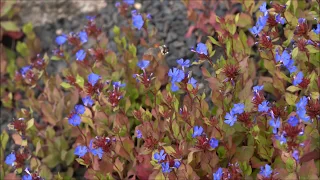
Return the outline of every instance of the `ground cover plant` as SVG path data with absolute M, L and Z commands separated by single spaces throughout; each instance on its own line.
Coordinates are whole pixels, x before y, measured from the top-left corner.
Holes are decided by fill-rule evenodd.
M 263 180 L 284 179 L 318 179 L 320 166 L 319 147 L 319 135 L 320 105 L 319 100 L 320 78 L 319 74 L 320 54 L 320 37 L 319 1 L 306 2 L 294 0 L 274 2 L 234 1 L 229 5 L 242 3 L 241 12 L 231 10 L 222 18 L 213 13 L 202 14 L 201 10 L 206 10 L 208 1 L 184 1 L 196 24 L 190 30 L 186 36 L 198 28 L 204 33 L 196 45 L 189 50 L 197 56 L 195 61 L 177 57 L 177 66 L 169 68 L 164 58 L 171 51 L 157 39 L 157 29 L 149 23 L 153 18 L 148 14 L 141 14 L 134 7 L 134 0 L 122 0 L 114 5 L 120 16 L 128 17 L 126 26 L 112 28 L 118 51 L 113 51 L 107 48 L 110 39 L 96 22 L 96 17 L 88 16 L 86 25 L 78 32 L 65 32 L 53 39 L 57 46 L 50 55 L 37 53 L 35 36 L 31 24 L 24 25 L 23 31 L 26 36 L 26 43 L 17 43 L 15 52 L 6 47 L 5 56 L 1 60 L 1 79 L 10 78 L 1 89 L 1 101 L 3 106 L 12 110 L 15 114 L 15 118 L 1 134 L 1 179 L 141 179 L 259 179 Z M 64 62 L 67 67 L 51 75 L 45 70 L 52 61 Z M 189 69 L 192 65 L 201 67 L 203 79 L 195 79 Z M 142 56 L 138 56 L 138 47 L 147 49 Z M 7 30 L 11 28 L 1 21 L 1 28 Z M 205 93 L 205 89 L 210 89 L 210 94 Z M 10 139 L 15 143 L 11 146 Z

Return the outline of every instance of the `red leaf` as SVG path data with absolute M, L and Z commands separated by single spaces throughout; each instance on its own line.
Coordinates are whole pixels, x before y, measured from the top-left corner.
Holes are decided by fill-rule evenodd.
M 11 31 L 9 32 L 5 32 L 4 35 L 8 35 L 9 36 L 13 39 L 20 39 L 23 35 L 23 33 L 19 31 L 13 32 L 15 31 Z
M 190 26 L 186 34 L 185 33 L 185 38 L 189 38 L 192 34 L 192 33 L 195 29 L 195 28 L 194 24 L 193 26 Z

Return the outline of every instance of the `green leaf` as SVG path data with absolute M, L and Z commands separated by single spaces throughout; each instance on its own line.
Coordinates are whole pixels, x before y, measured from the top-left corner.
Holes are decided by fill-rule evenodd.
M 228 29 L 232 36 L 233 35 L 234 35 L 237 29 L 236 25 L 234 24 L 232 24 L 228 26 Z
M 16 0 L 11 0 L 7 1 L 3 1 L 0 8 L 0 14 L 1 12 L 0 17 L 1 17 L 7 14 L 12 8 L 12 7 L 16 2 Z
M 156 175 L 155 179 L 158 180 L 166 180 L 166 179 L 162 172 L 160 170 L 159 173 Z
M 292 51 L 292 58 L 294 58 L 294 60 L 297 56 L 299 52 L 298 47 L 295 47 Z
M 212 43 L 216 45 L 221 47 L 221 44 L 212 37 L 210 36 L 208 36 L 208 37 Z
M 73 86 L 68 83 L 64 82 L 63 82 L 60 84 L 63 88 L 68 89 L 72 87 Z
M 51 60 L 56 61 L 58 61 L 63 60 L 59 57 L 57 56 L 53 56 L 52 55 Z
M 228 39 L 226 43 L 227 56 L 228 55 L 229 57 L 232 49 L 232 42 L 231 44 L 232 39 Z
M 308 50 L 310 54 L 316 53 L 320 52 L 320 50 L 316 49 L 315 47 L 311 45 L 307 45 L 306 47 Z
M 249 161 L 253 155 L 254 151 L 254 146 L 241 146 L 243 147 L 239 147 L 236 149 L 235 158 L 237 158 L 239 162 L 249 162 Z
M 84 81 L 83 77 L 82 77 L 78 74 L 77 74 L 76 78 L 76 82 L 82 89 L 84 86 Z
M 173 131 L 174 135 L 174 137 L 178 138 L 179 134 L 180 131 L 179 126 L 176 121 L 173 121 L 172 126 Z
M 1 134 L 0 139 L 1 141 L 1 145 L 2 149 L 6 149 L 6 146 L 9 139 L 9 136 L 6 131 L 3 131 Z
M 290 172 L 294 172 L 296 165 L 295 160 L 293 158 L 289 157 L 286 162 L 286 169 Z
M 83 159 L 79 158 L 77 158 L 76 161 L 80 164 L 85 166 L 88 167 L 88 166 Z
M 127 46 L 127 42 L 125 37 L 123 36 L 121 39 L 122 45 L 123 43 L 123 47 L 125 50 Z
M 16 44 L 16 49 L 18 53 L 19 53 L 24 57 L 28 56 L 29 52 L 27 45 L 23 42 L 18 41 L 17 46 Z
M 176 153 L 176 151 L 171 147 L 173 146 L 163 146 L 164 149 L 166 153 L 168 153 L 170 155 Z
M 41 178 L 48 179 L 53 179 L 53 176 L 51 171 L 47 166 L 43 165 L 42 164 L 39 168 L 40 170 L 39 174 Z
M 227 152 L 225 148 L 226 147 L 220 146 L 219 146 L 217 150 L 218 157 L 221 159 L 223 159 L 225 156 Z
M 193 160 L 193 153 L 195 152 L 191 152 L 188 154 L 187 163 L 190 164 Z
M 296 86 L 292 86 L 294 85 L 290 86 L 286 89 L 286 90 L 293 93 L 300 90 L 302 89 Z
M 88 117 L 82 117 L 81 119 L 83 123 L 87 124 L 93 129 L 95 129 L 92 119 Z
M 235 17 L 235 23 L 237 23 L 239 19 L 240 14 L 238 12 L 237 15 Z
M 75 156 L 74 153 L 74 149 L 71 149 L 67 152 L 65 160 L 67 166 L 71 165 L 71 164 L 74 160 Z
M 268 70 L 271 75 L 274 75 L 275 73 L 275 66 L 273 62 L 266 59 L 264 61 L 264 67 Z
M 41 143 L 39 139 L 36 145 L 35 155 L 37 156 L 39 151 L 40 151 L 41 147 Z
M 19 27 L 12 21 L 1 21 L 0 24 L 2 28 L 6 31 L 20 31 Z
M 53 168 L 57 166 L 60 162 L 60 157 L 58 152 L 56 153 L 52 153 L 48 155 L 48 156 L 43 159 L 42 158 L 42 162 L 46 164 L 49 168 Z
M 136 56 L 137 50 L 134 44 L 129 44 L 129 51 L 135 58 Z
M 47 138 L 51 138 L 50 139 L 54 137 L 55 135 L 55 131 L 52 127 L 48 126 L 46 129 L 46 134 Z
M 26 130 L 30 129 L 34 124 L 34 119 L 33 118 L 31 119 L 27 122 L 27 125 Z
M 295 101 L 296 101 L 298 97 L 297 96 L 290 93 L 285 92 L 287 93 L 285 93 L 285 98 L 286 102 L 290 105 L 295 105 Z
M 115 35 L 115 36 L 119 36 L 120 34 L 120 28 L 118 26 L 114 26 L 113 31 Z
M 30 22 L 26 24 L 25 24 L 22 29 L 25 34 L 29 34 L 33 32 L 33 26 L 31 22 Z

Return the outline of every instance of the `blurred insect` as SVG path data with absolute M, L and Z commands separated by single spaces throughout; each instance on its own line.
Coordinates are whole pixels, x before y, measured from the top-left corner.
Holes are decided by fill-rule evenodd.
M 149 59 L 150 57 L 150 56 L 154 58 L 158 61 L 158 60 L 163 58 L 163 57 L 169 53 L 169 50 L 167 46 L 165 45 L 161 45 L 163 46 L 159 46 L 154 48 L 150 48 L 144 53 L 143 58 L 145 59 Z

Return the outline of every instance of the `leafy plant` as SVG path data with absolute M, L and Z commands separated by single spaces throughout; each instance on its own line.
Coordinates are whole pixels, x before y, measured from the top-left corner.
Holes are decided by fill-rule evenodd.
M 217 37 L 209 36 L 205 43 L 199 42 L 196 47 L 191 49 L 200 60 L 192 62 L 187 59 L 177 59 L 178 66 L 169 69 L 164 61 L 167 48 L 156 41 L 156 30 L 148 23 L 151 19 L 147 14 L 139 14 L 137 10 L 133 10 L 127 26 L 114 28 L 114 40 L 117 46 L 116 52 L 107 49 L 108 39 L 96 23 L 95 17 L 88 17 L 88 23 L 81 32 L 59 35 L 55 40 L 58 46 L 51 58 L 46 55 L 23 67 L 16 73 L 16 82 L 18 87 L 25 91 L 25 95 L 21 101 L 24 107 L 16 111 L 16 118 L 9 126 L 16 148 L 2 160 L 6 164 L 2 169 L 1 175 L 5 178 L 12 178 L 18 175 L 25 179 L 68 179 L 82 177 L 89 179 L 282 179 L 318 179 L 319 159 L 316 154 L 319 150 L 319 119 L 320 115 L 319 92 L 319 36 L 320 26 L 317 14 L 311 13 L 315 19 L 302 18 L 308 12 L 315 12 L 319 6 L 315 6 L 317 2 L 307 4 L 292 0 L 284 3 L 273 3 L 245 1 L 246 15 L 231 14 L 223 18 L 215 17 Z M 190 66 L 198 66 L 207 61 L 213 69 L 212 74 L 207 68 L 201 68 L 204 80 L 208 82 L 211 92 L 209 98 L 215 106 L 210 106 L 199 82 L 188 71 Z M 64 61 L 68 66 L 54 75 L 50 75 L 45 71 L 49 61 Z M 125 15 L 132 7 L 135 1 L 125 0 L 116 4 L 121 15 Z M 1 136 L 2 150 L 6 148 L 9 136 L 4 130 Z M 18 52 L 25 57 L 29 56 L 28 46 L 19 45 Z M 140 46 L 148 48 L 142 57 L 138 57 L 137 50 Z M 216 48 L 221 48 L 223 53 L 218 55 L 218 59 L 213 59 Z M 251 21 L 253 12 L 257 17 L 255 25 Z M 141 37 L 134 32 L 142 30 Z M 85 46 L 89 40 L 92 47 Z M 24 32 L 29 32 L 26 25 Z

